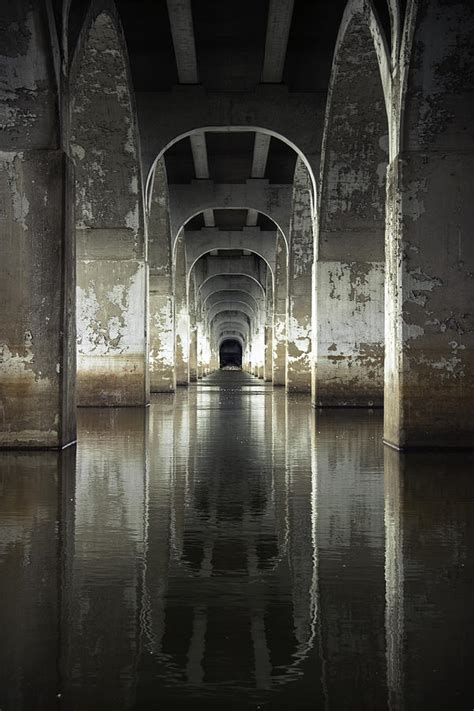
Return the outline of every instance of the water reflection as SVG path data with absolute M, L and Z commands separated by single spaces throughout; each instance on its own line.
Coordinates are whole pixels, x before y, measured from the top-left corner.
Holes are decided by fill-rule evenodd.
M 312 411 L 305 397 L 291 396 L 232 371 L 171 395 L 156 396 L 148 412 L 133 410 L 80 410 L 77 461 L 74 452 L 0 455 L 0 630 L 0 710 L 89 709 L 210 708 L 261 709 L 377 709 L 470 708 L 469 673 L 474 657 L 472 624 L 474 504 L 473 458 L 468 455 L 399 455 L 381 445 L 381 416 L 375 411 Z

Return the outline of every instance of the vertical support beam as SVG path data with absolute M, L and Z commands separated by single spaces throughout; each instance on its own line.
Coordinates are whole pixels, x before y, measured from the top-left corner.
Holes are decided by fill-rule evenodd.
M 197 382 L 198 377 L 198 343 L 197 330 L 198 332 L 196 299 L 195 276 L 193 272 L 190 278 L 188 300 L 189 326 L 189 382 Z
M 175 363 L 176 385 L 187 386 L 189 382 L 189 319 L 186 277 L 187 275 L 185 249 L 184 231 L 182 231 L 176 242 L 174 261 L 175 308 Z
M 288 281 L 288 249 L 283 235 L 277 234 L 276 262 L 273 317 L 273 385 L 284 386 L 286 381 L 287 339 L 286 335 L 287 329 L 287 303 Z
M 60 448 L 75 440 L 75 327 L 74 290 L 75 280 L 72 213 L 67 206 L 73 199 L 71 167 L 65 154 L 60 149 L 2 153 L 0 164 L 0 190 L 3 205 L 2 236 L 0 334 L 0 447 L 37 448 Z
M 266 300 L 265 298 L 266 308 L 265 314 L 266 318 L 265 327 L 265 350 L 264 373 L 264 380 L 267 382 L 272 382 L 273 376 L 273 310 L 274 306 L 273 287 L 273 275 L 269 267 L 267 265 L 266 284 Z
M 397 448 L 472 448 L 474 440 L 474 332 L 473 289 L 474 255 L 472 236 L 474 205 L 472 198 L 472 177 L 474 173 L 474 137 L 465 127 L 474 123 L 472 74 L 459 71 L 459 67 L 472 65 L 471 40 L 474 30 L 474 7 L 460 3 L 448 9 L 441 0 L 419 0 L 418 15 L 412 18 L 414 36 L 405 96 L 403 135 L 404 139 L 403 153 L 394 159 L 388 171 L 386 263 L 386 300 L 387 304 L 385 382 L 385 441 Z M 426 107 L 431 107 L 429 125 L 426 120 Z M 440 41 L 432 42 L 434 34 Z
M 71 152 L 76 161 L 77 310 L 78 348 L 78 404 L 85 406 L 144 406 L 149 399 L 148 346 L 147 340 L 148 270 L 143 208 L 141 171 L 135 111 L 132 99 L 126 50 L 117 17 L 104 11 L 97 16 L 89 30 L 82 54 L 78 57 L 71 83 Z
M 151 392 L 173 392 L 176 384 L 174 352 L 174 310 L 171 233 L 169 219 L 168 188 L 164 159 L 159 159 L 155 171 L 148 226 L 149 249 L 148 253 L 150 272 L 150 285 L 149 308 L 150 312 L 149 329 L 149 354 L 150 388 Z
M 288 391 L 311 392 L 311 373 L 312 335 L 311 310 L 312 300 L 311 295 L 314 233 L 311 203 L 311 183 L 309 174 L 302 160 L 298 158 L 295 170 L 290 236 L 290 246 L 288 290 L 287 334 L 286 387 Z

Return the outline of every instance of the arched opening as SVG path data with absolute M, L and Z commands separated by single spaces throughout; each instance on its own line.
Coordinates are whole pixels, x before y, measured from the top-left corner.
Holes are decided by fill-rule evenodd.
M 219 360 L 220 368 L 224 370 L 242 370 L 242 347 L 239 341 L 235 339 L 226 339 L 221 344 L 219 350 Z

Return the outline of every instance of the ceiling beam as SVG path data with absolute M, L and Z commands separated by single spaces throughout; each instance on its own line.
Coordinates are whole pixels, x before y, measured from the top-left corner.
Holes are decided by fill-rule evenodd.
M 179 80 L 180 84 L 198 84 L 198 74 L 191 4 L 191 0 L 167 0 L 167 4 Z
M 256 132 L 255 137 L 251 175 L 252 178 L 264 178 L 268 156 L 271 136 L 267 134 Z M 250 209 L 247 214 L 247 218 L 246 222 L 247 226 L 257 226 L 258 214 L 257 210 Z
M 292 17 L 294 4 L 294 0 L 270 0 L 267 27 L 264 61 L 261 79 L 262 83 L 281 83 L 282 79 L 287 49 L 288 40 Z
M 198 132 L 190 136 L 191 147 L 192 151 L 195 174 L 196 179 L 204 179 L 208 180 L 210 178 L 208 162 L 207 147 L 205 133 L 203 132 Z M 205 227 L 214 227 L 215 225 L 214 213 L 212 209 L 208 209 L 203 212 Z

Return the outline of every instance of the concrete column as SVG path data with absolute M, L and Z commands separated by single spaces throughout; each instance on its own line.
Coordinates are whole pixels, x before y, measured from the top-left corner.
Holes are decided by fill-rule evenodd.
M 2 3 L 0 30 L 0 55 L 1 75 L 0 110 L 2 128 L 0 137 L 0 448 L 60 448 L 75 440 L 75 281 L 73 229 L 72 225 L 73 179 L 70 161 L 59 146 L 58 93 L 45 7 L 29 0 L 19 0 L 14 3 Z
M 287 320 L 287 314 L 288 268 L 288 249 L 283 235 L 277 234 L 276 262 L 273 315 L 273 385 L 284 386 L 286 381 L 286 358 L 287 344 L 286 340 Z
M 187 291 L 187 276 L 185 252 L 184 234 L 181 233 L 177 240 L 175 248 L 174 265 L 175 309 L 175 363 L 176 385 L 188 385 L 189 381 L 189 321 Z
M 147 344 L 147 313 L 148 285 L 139 148 L 124 42 L 117 19 L 112 13 L 103 12 L 95 18 L 75 60 L 71 81 L 71 152 L 76 162 L 77 308 L 77 332 L 78 404 L 85 406 L 138 406 L 147 404 L 149 390 Z
M 385 441 L 398 448 L 443 448 L 474 447 L 474 291 L 473 287 L 474 257 L 472 230 L 474 222 L 474 201 L 472 197 L 472 177 L 474 173 L 474 134 L 467 128 L 474 123 L 472 74 L 458 70 L 472 61 L 470 51 L 474 22 L 474 7 L 459 3 L 448 10 L 442 1 L 422 1 L 414 21 L 413 55 L 406 81 L 403 134 L 405 140 L 403 152 L 390 164 L 388 181 L 386 259 L 387 263 L 386 301 L 387 305 L 385 380 Z M 431 107 L 427 124 L 426 107 Z
M 195 287 L 193 275 L 191 275 L 191 281 L 189 291 L 189 304 L 188 308 L 189 312 L 189 382 L 197 382 L 198 370 L 198 331 L 196 307 Z
M 311 298 L 313 251 L 313 224 L 311 198 L 311 182 L 307 169 L 302 160 L 298 158 L 295 171 L 290 236 L 290 246 L 288 280 L 287 343 L 286 384 L 287 391 L 311 392 L 311 352 L 312 348 L 311 329 Z
M 60 448 L 75 440 L 75 400 L 74 257 L 71 218 L 65 202 L 72 199 L 72 175 L 67 157 L 59 149 L 2 153 L 0 164 L 0 193 L 2 197 L 2 255 L 0 271 L 0 292 L 2 305 L 0 309 L 0 447 Z
M 315 272 L 315 335 L 314 349 L 316 364 L 312 399 L 315 406 L 381 406 L 383 401 L 384 328 L 384 236 L 385 180 L 389 132 L 384 92 L 366 5 L 351 12 L 349 5 L 342 25 L 333 66 L 325 125 L 318 238 L 316 247 L 317 261 Z M 361 68 L 355 71 L 353 56 L 359 56 Z
M 149 356 L 150 388 L 151 392 L 172 392 L 175 388 L 174 345 L 174 316 L 171 236 L 169 221 L 168 192 L 165 161 L 161 158 L 156 165 L 148 225 L 148 255 L 150 274 L 149 310 L 150 314 L 149 329 Z
M 273 293 L 273 275 L 269 267 L 267 265 L 266 284 L 266 310 L 265 314 L 266 318 L 265 327 L 265 351 L 264 374 L 264 380 L 268 382 L 272 382 L 273 374 L 273 308 L 274 304 Z

